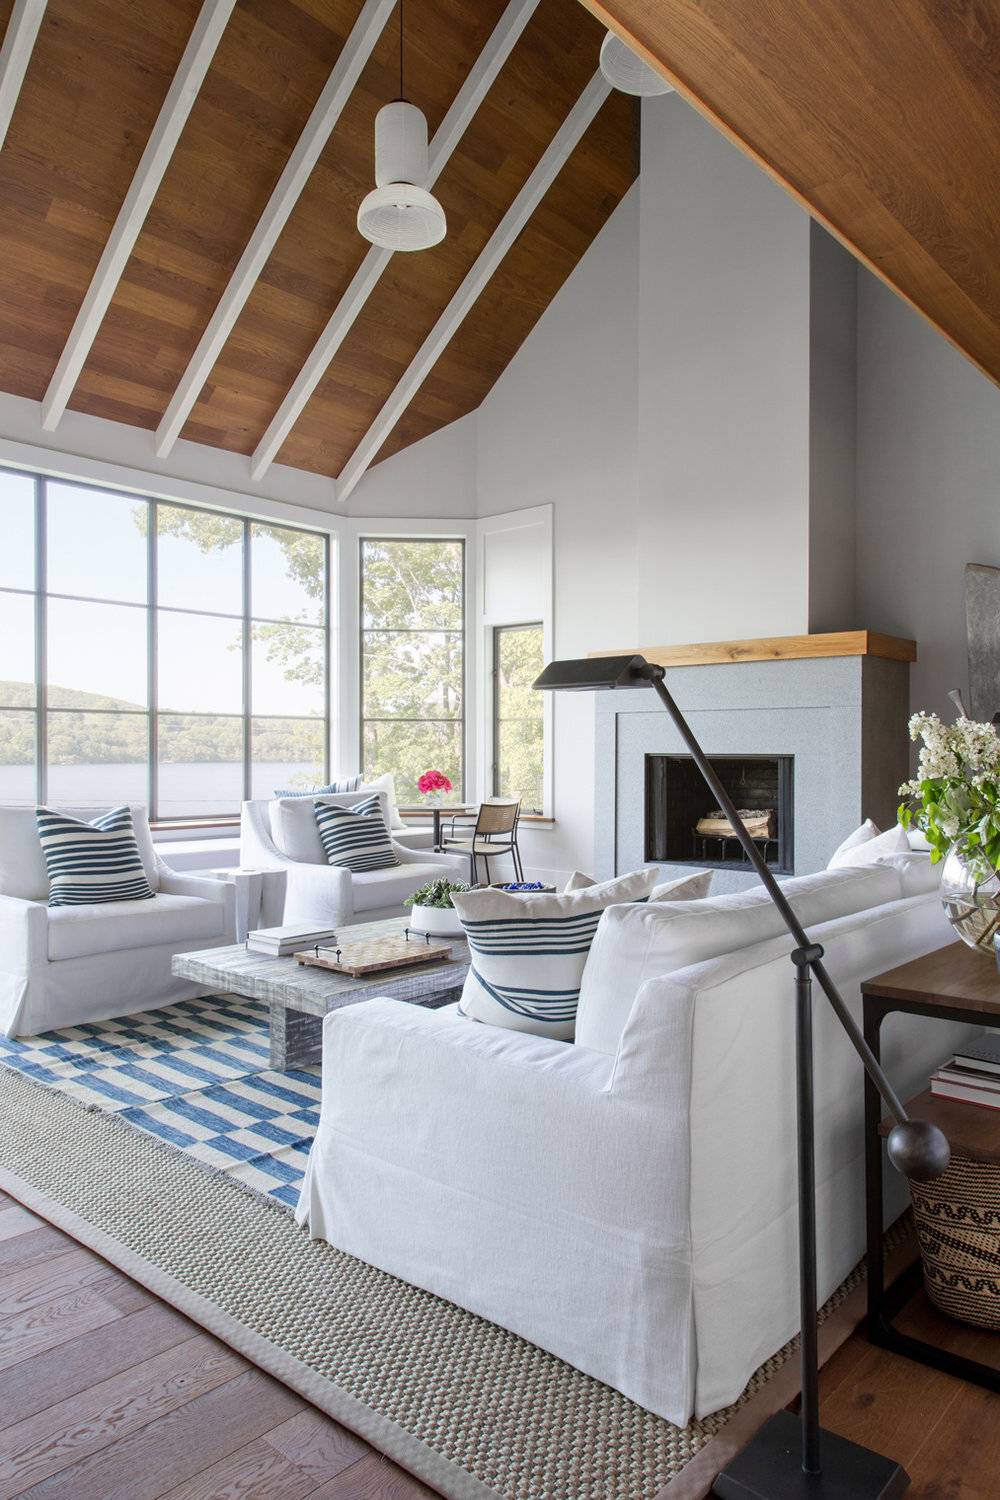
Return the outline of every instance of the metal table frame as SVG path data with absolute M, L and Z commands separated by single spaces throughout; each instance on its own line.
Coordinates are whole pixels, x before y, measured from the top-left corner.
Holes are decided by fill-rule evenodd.
M 999 1393 L 1000 1369 L 898 1331 L 893 1320 L 922 1284 L 922 1264 L 919 1257 L 887 1290 L 885 1284 L 883 1210 L 883 1144 L 879 1129 L 882 1116 L 880 1094 L 865 1073 L 865 1141 L 867 1244 L 867 1337 L 873 1344 Z M 979 1010 L 937 1005 L 931 1000 L 914 1001 L 863 993 L 863 1035 L 876 1058 L 880 1058 L 881 1024 L 893 1012 L 1000 1028 L 1000 1016 Z

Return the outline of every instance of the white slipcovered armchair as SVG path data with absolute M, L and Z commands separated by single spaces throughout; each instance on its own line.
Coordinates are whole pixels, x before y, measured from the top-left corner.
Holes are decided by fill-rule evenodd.
M 644 981 L 625 1007 L 613 1052 L 471 1022 L 452 1005 L 435 1010 L 377 998 L 337 1010 L 323 1022 L 323 1105 L 296 1215 L 313 1236 L 511 1330 L 681 1426 L 736 1400 L 750 1375 L 798 1329 L 794 1021 L 791 940 L 774 933 L 773 909 L 742 894 L 711 900 L 662 904 L 659 910 L 683 929 L 676 952 L 684 967 Z M 816 1100 L 820 1299 L 827 1297 L 862 1255 L 865 1239 L 862 1070 L 828 1004 L 816 1003 Z M 860 1012 L 859 982 L 951 939 L 937 893 L 905 898 L 891 871 L 868 871 L 878 905 L 811 925 L 832 899 L 802 909 L 855 1016 Z M 882 1055 L 904 1098 L 975 1029 L 897 1015 L 885 1027 Z M 906 1185 L 892 1173 L 887 1182 L 890 1218 L 902 1209 Z M 732 950 L 693 964 L 681 950 L 698 955 L 735 941 Z
M 206 993 L 202 986 L 173 977 L 170 963 L 176 953 L 229 944 L 235 941 L 234 894 L 233 886 L 172 871 L 158 856 L 152 841 L 145 808 L 134 804 L 131 809 L 138 847 L 154 898 L 48 908 L 49 882 L 32 808 L 0 806 L 0 1029 L 6 1036 L 28 1035 L 152 1009 Z
M 464 882 L 467 876 L 467 861 L 461 857 L 408 848 L 391 839 L 398 866 L 358 873 L 327 863 L 316 823 L 312 797 L 244 802 L 241 825 L 241 864 L 246 867 L 283 868 L 287 873 L 285 922 L 313 922 L 333 927 L 402 915 L 404 899 L 428 882 L 442 877 Z M 366 799 L 367 793 L 330 794 L 315 800 L 348 807 Z M 383 813 L 388 828 L 388 811 L 383 802 Z

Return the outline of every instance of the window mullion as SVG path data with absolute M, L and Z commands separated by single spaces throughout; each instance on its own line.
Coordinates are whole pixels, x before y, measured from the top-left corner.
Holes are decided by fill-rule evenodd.
M 252 596 L 251 528 L 249 520 L 243 520 L 243 650 L 242 657 L 243 679 L 243 800 L 250 800 L 252 793 L 252 627 Z
M 148 742 L 148 787 L 150 818 L 155 821 L 158 816 L 158 756 L 159 734 L 158 688 L 158 503 L 150 500 L 147 504 L 147 612 Z
M 47 574 L 47 516 L 45 478 L 37 477 L 35 483 L 35 642 L 36 797 L 39 804 L 47 806 L 48 794 L 47 698 L 48 690 L 47 665 L 47 623 L 46 600 Z

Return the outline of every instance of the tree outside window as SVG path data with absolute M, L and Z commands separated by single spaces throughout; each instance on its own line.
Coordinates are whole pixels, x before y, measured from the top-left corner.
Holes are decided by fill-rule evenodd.
M 394 775 L 397 797 L 402 805 L 420 805 L 417 778 L 428 769 L 439 769 L 451 779 L 454 789 L 445 800 L 455 803 L 462 799 L 464 774 L 464 544 L 461 540 L 366 538 L 361 543 L 362 763 L 366 780 L 389 771 Z
M 543 626 L 539 623 L 494 627 L 494 768 L 493 789 L 495 795 L 520 798 L 522 814 L 542 814 L 544 809 L 544 712 L 543 695 L 533 690 L 532 685 L 544 667 Z

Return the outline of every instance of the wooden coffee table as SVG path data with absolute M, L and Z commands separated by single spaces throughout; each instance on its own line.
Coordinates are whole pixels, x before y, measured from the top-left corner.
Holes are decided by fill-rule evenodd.
M 1000 1028 L 1000 974 L 991 956 L 975 951 L 959 940 L 862 983 L 864 1034 L 877 1059 L 880 1055 L 880 1031 L 885 1017 L 894 1011 Z M 921 1284 L 920 1259 L 890 1289 L 885 1286 L 883 1231 L 883 1203 L 882 1100 L 866 1073 L 865 1082 L 868 1337 L 874 1344 L 995 1391 L 1000 1391 L 1000 1369 L 902 1332 L 893 1322 Z M 996 1146 L 998 1118 L 994 1110 L 934 1096 L 927 1089 L 906 1106 L 913 1117 L 926 1119 L 942 1128 L 958 1153 L 990 1158 Z
M 173 975 L 204 985 L 211 991 L 260 1000 L 269 1006 L 270 1065 L 281 1072 L 321 1061 L 323 1020 L 330 1011 L 370 998 L 381 996 L 436 1008 L 458 999 L 469 967 L 469 953 L 464 937 L 441 939 L 451 944 L 451 958 L 357 978 L 299 964 L 294 957 L 273 958 L 237 945 L 175 955 L 171 964 Z M 384 935 L 399 935 L 406 930 L 408 918 L 404 917 L 343 927 L 336 933 L 339 944 Z

